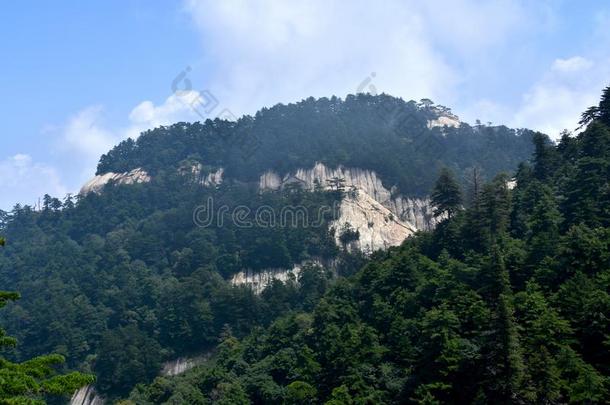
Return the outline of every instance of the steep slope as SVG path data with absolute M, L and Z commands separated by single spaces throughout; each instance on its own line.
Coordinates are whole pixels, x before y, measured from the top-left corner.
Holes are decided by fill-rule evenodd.
M 289 312 L 264 329 L 257 329 L 241 340 L 226 330 L 211 361 L 177 378 L 158 378 L 150 385 L 133 390 L 128 398 L 136 404 L 175 403 L 186 397 L 193 403 L 224 402 L 258 403 L 391 404 L 417 403 L 422 404 L 607 404 L 610 397 L 610 317 L 610 202 L 610 87 L 606 89 L 599 107 L 592 107 L 584 117 L 587 129 L 576 136 L 564 136 L 556 146 L 542 136 L 535 136 L 535 157 L 532 164 L 521 164 L 513 182 L 504 174 L 481 186 L 469 207 L 459 207 L 430 232 L 419 233 L 398 247 L 375 254 L 353 277 L 338 280 L 310 310 Z M 282 283 L 276 283 L 272 290 L 280 294 Z M 442 176 L 437 184 L 447 184 Z
M 435 226 L 427 196 L 438 168 L 446 165 L 462 175 L 477 164 L 488 177 L 502 170 L 512 171 L 531 154 L 531 132 L 511 130 L 505 127 L 429 126 L 440 114 L 430 107 L 389 97 L 358 95 L 345 99 L 310 99 L 286 106 L 280 105 L 234 122 L 181 123 L 148 131 L 136 139 L 123 142 L 101 158 L 96 178 L 84 187 L 81 196 L 61 201 L 48 197 L 40 212 L 25 205 L 1 216 L 1 226 L 10 243 L 0 257 L 0 282 L 6 288 L 23 291 L 23 299 L 3 313 L 3 321 L 22 344 L 13 356 L 26 359 L 39 353 L 58 352 L 67 356 L 69 366 L 95 371 L 98 379 L 94 390 L 110 399 L 127 394 L 135 384 L 158 377 L 164 363 L 215 347 L 219 336 L 229 331 L 240 337 L 290 311 L 311 310 L 334 276 L 351 275 L 369 259 L 359 253 L 400 244 L 407 235 Z M 278 226 L 257 222 L 256 212 L 282 213 L 287 206 L 316 219 L 315 225 Z M 298 274 L 282 283 L 264 275 L 271 270 L 282 272 L 301 266 Z M 255 289 L 237 285 L 241 274 L 244 281 L 261 279 Z
M 532 151 L 532 132 L 527 130 L 515 130 L 504 127 L 473 126 L 454 120 L 447 125 L 432 122 L 449 116 L 448 108 L 399 99 L 385 95 L 376 96 L 360 94 L 343 100 L 336 98 L 308 99 L 295 104 L 279 105 L 259 111 L 254 117 L 246 116 L 235 122 L 217 120 L 191 124 L 181 123 L 148 131 L 135 140 L 126 140 L 101 157 L 96 174 L 101 175 L 109 172 L 123 173 L 140 168 L 153 176 L 162 171 L 179 170 L 187 162 L 201 164 L 207 172 L 221 167 L 225 169 L 225 177 L 244 182 L 256 182 L 262 174 L 270 170 L 282 177 L 289 173 L 310 169 L 318 162 L 331 169 L 340 167 L 374 171 L 388 190 L 395 188 L 400 194 L 410 197 L 426 197 L 440 167 L 449 166 L 461 180 L 469 169 L 477 166 L 489 177 L 499 172 L 513 170 L 520 162 L 529 158 Z

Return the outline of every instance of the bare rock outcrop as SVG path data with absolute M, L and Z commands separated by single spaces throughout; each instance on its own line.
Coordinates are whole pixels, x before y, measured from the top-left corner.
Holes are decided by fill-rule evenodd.
M 327 189 L 331 187 L 329 183 L 334 179 L 342 179 L 346 189 L 353 188 L 363 192 L 392 212 L 400 221 L 413 230 L 430 230 L 437 224 L 433 216 L 433 209 L 428 198 L 412 198 L 399 195 L 392 195 L 394 190 L 386 188 L 376 173 L 372 171 L 355 168 L 346 168 L 342 166 L 335 168 L 330 168 L 321 163 L 316 163 L 312 169 L 299 169 L 282 177 L 272 171 L 265 172 L 259 179 L 259 189 L 264 190 L 277 190 L 288 184 L 300 184 L 304 189 L 312 190 L 317 186 Z
M 75 392 L 70 401 L 69 405 L 103 405 L 105 402 L 102 397 L 98 396 L 93 385 L 88 385 L 81 388 Z
M 101 175 L 96 176 L 83 185 L 80 191 L 81 196 L 92 192 L 96 193 L 100 193 L 107 183 L 113 182 L 116 184 L 133 184 L 150 182 L 151 178 L 147 172 L 139 167 L 128 172 L 120 173 L 109 172 Z

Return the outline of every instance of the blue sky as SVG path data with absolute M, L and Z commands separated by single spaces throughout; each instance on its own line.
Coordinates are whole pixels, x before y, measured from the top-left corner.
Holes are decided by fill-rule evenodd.
M 77 191 L 82 183 L 93 175 L 99 155 L 127 136 L 135 137 L 144 129 L 181 120 L 195 120 L 228 110 L 236 116 L 278 103 L 296 101 L 309 96 L 343 96 L 355 92 L 363 81 L 371 78 L 371 89 L 410 99 L 430 98 L 453 109 L 464 121 L 471 122 L 476 119 L 541 130 L 556 138 L 561 128 L 574 129 L 580 111 L 594 103 L 610 77 L 610 5 L 605 1 L 517 0 L 484 1 L 466 0 L 421 2 L 416 0 L 354 1 L 229 0 L 223 1 L 191 0 L 180 2 L 130 0 L 95 2 L 51 2 L 27 1 L 4 3 L 0 8 L 0 87 L 2 94 L 0 105 L 0 209 L 9 209 L 17 202 L 33 204 L 44 192 L 58 196 Z M 172 91 L 172 82 L 183 71 L 193 87 L 179 97 Z M 212 111 L 194 111 L 185 100 L 218 100 Z

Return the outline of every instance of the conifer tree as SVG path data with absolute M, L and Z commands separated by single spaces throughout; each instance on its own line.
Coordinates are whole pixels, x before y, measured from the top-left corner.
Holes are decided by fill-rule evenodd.
M 557 165 L 557 152 L 549 137 L 541 133 L 536 133 L 533 137 L 533 141 L 535 149 L 534 154 L 534 175 L 538 180 L 543 181 L 547 180 L 553 175 Z
M 532 212 L 527 222 L 528 228 L 528 233 L 526 236 L 531 257 L 534 262 L 538 262 L 546 256 L 552 256 L 556 251 L 559 240 L 559 226 L 561 222 L 561 218 L 556 201 L 550 188 L 544 184 L 537 187 L 537 193 Z
M 435 208 L 434 211 L 434 217 L 440 217 L 446 214 L 449 219 L 459 210 L 462 204 L 462 194 L 460 188 L 451 171 L 447 168 L 443 168 L 437 181 L 433 189 L 431 197 L 432 203 Z
M 603 90 L 600 102 L 598 106 L 593 106 L 587 109 L 582 115 L 581 120 L 579 123 L 582 128 L 595 120 L 599 120 L 606 125 L 610 126 L 610 85 Z
M 489 339 L 486 351 L 490 392 L 488 396 L 492 403 L 514 403 L 522 400 L 524 395 L 525 371 L 522 349 L 520 344 L 516 321 L 514 315 L 513 296 L 508 273 L 499 246 L 495 245 L 492 248 L 489 276 L 494 279 L 489 281 L 490 303 L 493 309 L 492 329 L 489 334 Z
M 65 374 L 58 374 L 55 369 L 66 361 L 64 357 L 58 354 L 39 356 L 21 363 L 14 363 L 0 356 L 0 403 L 5 404 L 34 405 L 45 404 L 45 398 L 49 396 L 60 396 L 71 395 L 79 388 L 93 382 L 94 377 L 76 372 Z M 13 347 L 17 344 L 17 340 L 9 336 L 0 327 L 0 349 L 5 349 Z M 20 295 L 16 292 L 0 291 L 0 309 L 10 302 L 19 299 Z M 5 240 L 0 236 L 0 246 L 5 246 Z

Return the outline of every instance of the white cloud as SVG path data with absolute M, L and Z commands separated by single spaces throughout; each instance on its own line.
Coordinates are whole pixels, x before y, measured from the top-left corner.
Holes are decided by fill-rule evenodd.
M 90 106 L 83 109 L 68 119 L 64 126 L 47 126 L 60 134 L 57 141 L 57 148 L 61 156 L 70 156 L 69 164 L 76 173 L 68 181 L 76 191 L 82 182 L 93 176 L 97 164 L 101 155 L 107 152 L 121 141 L 129 137 L 136 139 L 143 131 L 163 125 L 167 125 L 180 121 L 190 121 L 202 119 L 196 112 L 197 107 L 203 105 L 202 96 L 196 91 L 175 93 L 169 97 L 161 105 L 156 105 L 151 101 L 144 101 L 133 108 L 126 120 L 126 126 L 111 126 L 106 124 L 102 106 Z
M 86 107 L 72 116 L 62 125 L 46 125 L 40 132 L 48 136 L 56 136 L 56 164 L 36 162 L 28 154 L 17 154 L 0 161 L 0 209 L 10 209 L 17 202 L 24 204 L 35 204 L 40 197 L 46 194 L 61 198 L 67 193 L 76 193 L 84 182 L 94 175 L 96 166 L 101 155 L 107 152 L 120 141 L 129 137 L 137 138 L 142 131 L 162 125 L 167 125 L 179 121 L 190 121 L 202 119 L 196 112 L 197 108 L 205 108 L 205 99 L 198 91 L 183 91 L 170 96 L 161 105 L 156 105 L 150 101 L 143 101 L 134 108 L 126 119 L 127 124 L 121 127 L 113 127 L 106 124 L 103 107 L 98 105 Z M 55 168 L 61 166 L 61 172 Z
M 434 36 L 438 41 L 449 46 L 453 50 L 466 56 L 488 50 L 510 40 L 518 31 L 523 30 L 531 23 L 531 5 L 528 11 L 521 2 L 512 0 L 487 1 L 467 0 L 456 0 L 452 1 L 429 1 L 417 3 L 418 8 L 420 8 L 430 35 Z M 540 19 L 536 23 L 541 24 Z
M 111 131 L 104 129 L 101 122 L 103 110 L 101 106 L 90 106 L 80 111 L 69 119 L 63 130 L 62 145 L 67 149 L 78 154 L 85 159 L 99 158 L 100 152 L 106 151 L 111 148 L 117 140 L 117 135 Z
M 0 191 L 0 209 L 9 210 L 17 203 L 33 205 L 37 204 L 37 199 L 42 197 L 45 194 L 62 197 L 67 193 L 67 188 L 63 185 L 60 175 L 56 169 L 48 165 L 33 161 L 32 157 L 26 154 L 17 154 L 0 161 Z
M 583 72 L 587 70 L 593 66 L 593 62 L 583 57 L 579 56 L 575 56 L 567 59 L 556 59 L 552 65 L 551 70 L 556 72 L 563 73 L 568 73 Z
M 168 125 L 182 121 L 189 121 L 204 120 L 210 116 L 206 111 L 211 107 L 211 104 L 216 104 L 214 100 L 209 100 L 198 91 L 192 90 L 177 91 L 166 99 L 163 103 L 157 106 L 151 101 L 143 101 L 134 108 L 129 115 L 130 126 L 120 131 L 120 136 L 124 139 L 128 137 L 137 138 L 142 131 L 164 125 Z
M 571 131 L 575 130 L 581 114 L 588 107 L 597 104 L 602 90 L 607 83 L 610 72 L 609 64 L 610 60 L 606 58 L 594 61 L 581 56 L 576 56 L 566 59 L 556 59 L 545 74 L 524 94 L 522 102 L 510 122 L 514 126 L 531 128 L 545 133 L 554 138 L 558 138 L 560 133 L 564 129 Z
M 186 7 L 199 31 L 206 65 L 200 69 L 207 75 L 197 79 L 211 86 L 220 102 L 236 114 L 252 113 L 264 106 L 297 101 L 303 98 L 356 93 L 365 80 L 372 79 L 365 87 L 409 99 L 429 98 L 452 107 L 468 120 L 478 118 L 500 124 L 532 126 L 545 131 L 554 131 L 563 126 L 571 127 L 576 110 L 591 100 L 591 86 L 565 86 L 553 89 L 557 80 L 550 77 L 575 74 L 593 66 L 593 62 L 583 57 L 558 59 L 545 77 L 531 87 L 521 101 L 516 94 L 500 102 L 507 75 L 513 74 L 521 80 L 519 86 L 528 86 L 525 71 L 511 72 L 512 67 L 503 66 L 498 55 L 502 55 L 503 61 L 527 58 L 533 63 L 536 50 L 525 45 L 537 34 L 552 32 L 559 22 L 556 11 L 548 1 L 535 3 L 518 0 L 499 0 L 494 2 L 470 0 L 420 2 L 413 0 L 386 0 L 377 2 L 312 0 L 305 2 L 286 0 L 264 0 L 255 2 L 243 0 L 185 0 Z M 544 120 L 540 119 L 547 96 L 561 101 L 560 114 L 553 112 Z M 561 84 L 568 84 L 570 80 L 561 80 Z
M 208 61 L 206 82 L 212 84 L 220 100 L 236 113 L 254 113 L 258 108 L 281 102 L 293 102 L 309 96 L 345 95 L 356 92 L 359 84 L 375 71 L 374 86 L 380 91 L 410 99 L 426 97 L 439 101 L 451 101 L 457 99 L 456 89 L 463 76 L 456 64 L 450 64 L 441 49 L 450 48 L 451 53 L 468 57 L 476 53 L 480 54 L 504 41 L 528 21 L 520 1 L 504 0 L 492 4 L 475 0 L 462 0 L 455 2 L 429 2 L 389 0 L 376 2 L 315 0 L 304 2 L 277 0 L 256 1 L 232 0 L 224 1 L 188 0 L 186 6 L 201 34 L 202 46 Z

